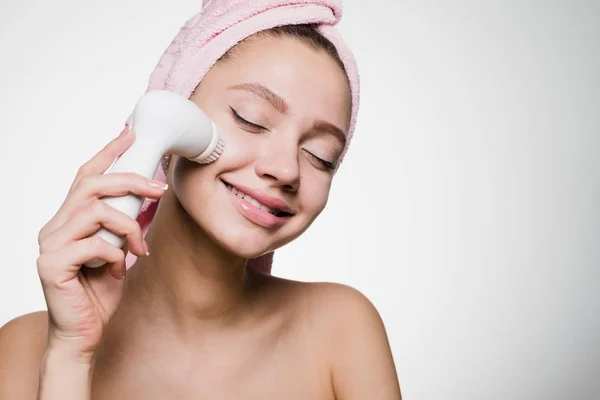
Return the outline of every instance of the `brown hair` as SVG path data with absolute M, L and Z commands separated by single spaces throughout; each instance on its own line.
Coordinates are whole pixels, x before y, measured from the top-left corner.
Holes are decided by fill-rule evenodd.
M 257 33 L 243 40 L 240 44 L 258 36 L 265 35 L 277 37 L 290 37 L 298 39 L 316 50 L 323 50 L 329 54 L 345 73 L 345 68 L 336 48 L 330 41 L 317 30 L 317 26 L 312 24 L 300 24 L 298 25 L 288 25 L 271 28 Z M 222 61 L 234 56 L 236 50 L 238 46 L 235 46 L 227 51 L 218 61 Z

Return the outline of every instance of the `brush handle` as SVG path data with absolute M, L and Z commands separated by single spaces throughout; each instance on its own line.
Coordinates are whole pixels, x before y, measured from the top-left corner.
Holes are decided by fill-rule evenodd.
M 217 159 L 223 150 L 223 143 L 216 126 L 195 103 L 177 93 L 165 90 L 148 91 L 137 103 L 133 115 L 132 129 L 136 129 L 136 140 L 115 162 L 107 173 L 132 172 L 150 179 L 154 176 L 163 154 L 170 152 L 202 164 L 213 162 Z M 136 220 L 145 198 L 133 194 L 123 196 L 103 198 L 106 203 Z M 120 237 L 101 227 L 95 234 L 118 248 L 122 248 L 125 242 L 125 238 Z M 89 267 L 98 267 L 106 263 L 96 258 L 84 264 Z
M 161 147 L 143 138 L 154 137 L 144 132 L 140 132 L 136 131 L 136 137 L 138 136 L 143 140 L 137 140 L 117 159 L 113 165 L 106 173 L 113 173 L 132 172 L 145 177 L 148 179 L 152 179 L 159 165 L 163 153 Z M 145 198 L 131 193 L 123 196 L 102 198 L 102 201 L 133 219 L 136 219 L 140 212 L 144 199 Z M 98 236 L 118 248 L 122 248 L 125 243 L 125 238 L 119 236 L 104 228 L 101 228 L 91 236 Z M 95 268 L 105 264 L 105 261 L 96 258 L 84 264 L 89 267 Z

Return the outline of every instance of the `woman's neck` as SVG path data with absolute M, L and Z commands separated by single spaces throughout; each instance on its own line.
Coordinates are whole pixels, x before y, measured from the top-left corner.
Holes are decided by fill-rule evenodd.
M 252 275 L 246 268 L 246 260 L 234 256 L 215 245 L 207 235 L 193 222 L 179 203 L 172 192 L 167 192 L 161 200 L 158 209 L 146 238 L 150 251 L 150 256 L 139 258 L 135 265 L 128 271 L 123 299 L 125 314 L 152 320 L 153 324 L 157 324 L 176 330 L 177 335 L 185 337 L 197 333 L 199 328 L 203 329 L 235 323 L 249 306 L 251 294 L 249 290 Z

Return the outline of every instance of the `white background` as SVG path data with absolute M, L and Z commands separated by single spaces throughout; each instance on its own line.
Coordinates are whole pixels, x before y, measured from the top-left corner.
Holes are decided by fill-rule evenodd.
M 355 140 L 335 182 L 327 210 L 305 235 L 276 254 L 274 275 L 303 280 L 341 282 L 358 288 L 374 302 L 386 323 L 405 399 L 600 399 L 600 267 L 600 159 L 596 154 L 600 149 L 600 1 L 345 1 L 345 18 L 340 26 L 358 60 L 362 77 L 362 103 Z M 0 325 L 21 314 L 46 308 L 36 273 L 37 231 L 59 208 L 78 167 L 120 131 L 138 97 L 144 92 L 149 74 L 181 25 L 199 9 L 200 0 L 0 1 L 0 168 L 4 170 L 0 214 Z

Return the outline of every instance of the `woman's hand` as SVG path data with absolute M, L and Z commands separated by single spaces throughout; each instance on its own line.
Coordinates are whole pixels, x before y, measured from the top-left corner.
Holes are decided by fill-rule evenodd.
M 101 227 L 126 238 L 126 246 L 131 252 L 140 257 L 146 255 L 148 250 L 139 225 L 135 220 L 104 203 L 100 198 L 106 196 L 118 196 L 130 193 L 149 198 L 160 198 L 166 188 L 162 183 L 150 181 L 141 175 L 120 173 L 104 174 L 114 160 L 134 142 L 134 132 L 126 128 L 121 134 L 80 168 L 64 202 L 56 214 L 39 232 L 40 253 L 37 264 L 49 315 L 47 354 L 60 354 L 61 359 L 68 358 L 78 362 L 91 363 L 100 342 L 104 329 L 114 314 L 121 299 L 124 283 L 126 252 L 97 237 L 89 237 Z M 95 258 L 108 262 L 99 268 L 88 268 L 81 265 Z

